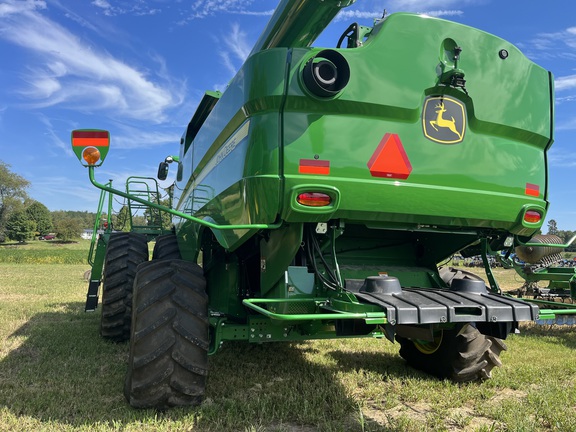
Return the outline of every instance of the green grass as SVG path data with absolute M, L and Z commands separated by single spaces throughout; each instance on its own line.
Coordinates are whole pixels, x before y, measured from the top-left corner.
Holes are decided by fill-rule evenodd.
M 90 246 L 90 241 L 86 240 L 82 240 L 67 243 L 49 240 L 51 241 L 32 241 L 25 244 L 12 243 L 6 244 L 0 244 L 0 263 L 25 264 L 82 264 L 87 262 L 88 251 Z
M 98 336 L 99 313 L 83 313 L 87 285 L 82 276 L 89 266 L 80 264 L 12 264 L 0 263 L 0 431 L 71 431 L 286 431 L 297 432 L 326 431 L 576 431 L 576 329 L 569 327 L 542 327 L 524 325 L 521 333 L 507 339 L 508 350 L 502 354 L 503 367 L 493 371 L 493 379 L 485 382 L 460 385 L 433 379 L 406 366 L 397 353 L 399 345 L 377 340 L 348 340 L 314 341 L 295 344 L 270 344 L 226 343 L 221 352 L 210 358 L 210 375 L 204 404 L 199 408 L 176 409 L 165 412 L 132 409 L 125 402 L 122 391 L 128 347 L 124 344 L 107 343 Z

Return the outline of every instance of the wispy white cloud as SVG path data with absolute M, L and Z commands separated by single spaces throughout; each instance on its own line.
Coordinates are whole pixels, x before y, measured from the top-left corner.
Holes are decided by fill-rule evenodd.
M 125 127 L 116 134 L 112 133 L 111 136 L 111 141 L 113 142 L 114 148 L 121 149 L 143 149 L 155 147 L 163 145 L 169 145 L 169 148 L 177 148 L 181 134 L 181 128 L 173 131 L 146 131 L 139 128 Z
M 94 0 L 90 3 L 96 7 L 101 9 L 104 15 L 112 16 L 128 14 L 135 15 L 154 15 L 160 13 L 161 9 L 151 7 L 143 0 L 129 1 L 118 1 L 113 4 L 106 0 Z
M 245 60 L 251 52 L 251 46 L 247 40 L 247 33 L 241 30 L 240 25 L 235 23 L 231 26 L 231 30 L 228 36 L 223 40 L 224 44 L 224 49 L 220 53 L 224 63 L 228 70 L 233 74 L 237 71 L 239 67 Z
M 45 115 L 39 112 L 38 117 L 39 121 L 43 124 L 45 128 L 43 133 L 47 141 L 54 145 L 46 148 L 52 148 L 54 147 L 58 149 L 58 152 L 64 152 L 68 156 L 75 156 L 71 148 L 69 143 L 64 142 L 60 137 L 52 121 Z
M 555 79 L 555 89 L 558 93 L 559 92 L 576 88 L 576 75 L 568 75 L 570 76 L 559 77 Z
M 547 156 L 549 164 L 553 167 L 565 167 L 563 168 L 572 167 L 576 167 L 576 153 L 571 153 L 560 150 L 556 147 L 552 147 Z
M 529 57 L 537 59 L 558 58 L 576 60 L 576 27 L 570 27 L 556 32 L 539 33 L 527 42 L 517 44 Z
M 0 4 L 0 18 L 6 17 L 10 15 L 23 13 L 24 12 L 33 11 L 41 9 L 46 9 L 46 2 L 43 0 L 8 0 Z
M 166 75 L 165 67 L 161 71 L 162 77 L 148 73 L 117 59 L 109 53 L 99 50 L 37 11 L 44 8 L 43 2 L 29 0 L 25 2 L 8 0 L 7 6 L 13 6 L 8 12 L 4 11 L 3 18 L 0 22 L 0 37 L 28 50 L 36 55 L 36 62 L 24 72 L 24 80 L 30 84 L 19 92 L 33 102 L 35 106 L 42 107 L 64 104 L 86 112 L 96 110 L 109 110 L 110 114 L 157 122 L 161 122 L 165 117 L 165 110 L 181 103 L 182 83 L 174 83 Z
M 534 37 L 526 42 L 519 43 L 517 44 L 527 56 L 537 61 L 549 61 L 560 60 L 565 64 L 576 59 L 576 27 L 569 27 L 555 32 L 539 33 Z M 555 102 L 559 104 L 576 101 L 576 74 L 560 76 L 555 77 L 555 90 L 558 95 Z M 556 126 L 561 129 L 576 129 L 576 121 Z
M 248 15 L 257 16 L 269 16 L 273 14 L 274 9 L 270 9 L 270 2 L 255 1 L 260 4 L 265 3 L 264 10 L 261 5 L 259 8 L 252 7 L 255 2 L 254 0 L 197 0 L 190 5 L 183 13 L 184 17 L 178 24 L 185 24 L 196 19 L 200 19 L 221 14 Z

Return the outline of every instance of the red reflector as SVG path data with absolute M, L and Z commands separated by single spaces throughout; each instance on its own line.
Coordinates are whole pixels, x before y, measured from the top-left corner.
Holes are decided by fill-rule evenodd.
M 298 195 L 297 200 L 298 203 L 305 206 L 318 207 L 327 206 L 331 204 L 331 198 L 328 194 L 313 192 L 306 193 L 302 193 Z
M 330 161 L 323 160 L 300 159 L 299 166 L 299 174 L 309 174 L 330 175 Z
M 110 139 L 108 131 L 98 130 L 73 130 L 72 133 L 72 145 L 75 147 L 86 147 L 90 146 L 101 147 L 108 147 Z
M 529 210 L 525 212 L 524 217 L 524 221 L 530 223 L 535 223 L 540 222 L 542 216 L 539 212 L 531 210 Z
M 528 183 L 526 183 L 525 192 L 525 194 L 530 196 L 539 197 L 540 192 L 539 191 L 539 185 L 532 184 Z

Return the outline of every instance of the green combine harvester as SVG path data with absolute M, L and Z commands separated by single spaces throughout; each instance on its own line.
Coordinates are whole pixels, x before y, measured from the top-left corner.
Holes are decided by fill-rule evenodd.
M 108 152 L 109 132 L 89 129 L 72 131 L 72 147 L 89 172 L 91 182 L 103 191 L 172 215 L 173 226 L 150 232 L 113 233 L 111 223 L 96 242 L 86 310 L 95 310 L 102 278 L 101 335 L 115 341 L 131 341 L 124 395 L 132 406 L 159 408 L 199 404 L 205 393 L 209 355 L 215 354 L 226 341 L 267 342 L 360 337 L 397 341 L 407 364 L 440 378 L 463 382 L 489 378 L 505 345 L 503 341 L 523 321 L 536 321 L 539 307 L 503 294 L 487 265 L 489 287 L 481 279 L 438 265 L 462 249 L 486 256 L 529 242 L 542 226 L 549 205 L 546 155 L 553 141 L 553 76 L 526 58 L 515 46 L 493 35 L 456 23 L 415 14 L 397 13 L 377 21 L 372 28 L 353 24 L 345 30 L 335 48 L 314 48 L 310 45 L 337 14 L 354 0 L 282 0 L 248 58 L 224 92 L 206 92 L 173 154 L 160 164 L 159 178 L 165 180 L 169 166 L 177 168 L 170 209 L 151 198 L 97 182 L 94 172 Z M 147 242 L 155 237 L 154 253 L 149 261 Z

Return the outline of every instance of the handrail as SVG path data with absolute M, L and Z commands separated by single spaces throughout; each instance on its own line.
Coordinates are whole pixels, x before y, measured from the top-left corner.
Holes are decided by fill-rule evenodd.
M 97 182 L 94 173 L 94 166 L 88 166 L 89 172 L 89 177 L 92 184 L 96 187 L 100 189 L 127 199 L 132 200 L 156 209 L 167 212 L 175 216 L 194 222 L 212 229 L 221 230 L 255 229 L 275 229 L 281 227 L 282 222 L 270 224 L 249 224 L 227 225 L 221 225 L 198 218 L 167 207 L 162 205 L 153 203 L 105 185 Z
M 257 303 L 319 303 L 325 303 L 327 299 L 266 299 L 262 298 L 245 299 L 242 301 L 243 305 L 273 320 L 292 321 L 306 320 L 357 319 L 381 319 L 383 324 L 387 323 L 386 318 L 387 316 L 385 312 L 349 312 L 339 311 L 335 309 L 331 309 L 333 313 L 287 314 L 283 314 L 272 312 L 256 304 Z

